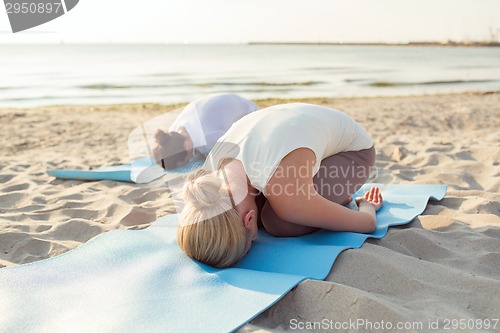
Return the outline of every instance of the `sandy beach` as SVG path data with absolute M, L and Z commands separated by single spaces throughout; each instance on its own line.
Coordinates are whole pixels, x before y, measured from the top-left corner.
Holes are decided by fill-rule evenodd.
M 366 128 L 375 141 L 377 150 L 377 177 L 372 181 L 381 183 L 448 184 L 447 196 L 439 202 L 431 201 L 423 214 L 408 225 L 390 228 L 387 236 L 379 240 L 368 240 L 362 248 L 344 251 L 338 258 L 326 281 L 304 281 L 278 302 L 240 330 L 246 332 L 321 331 L 317 329 L 293 329 L 292 321 L 317 322 L 325 319 L 340 322 L 359 319 L 375 322 L 422 323 L 422 328 L 407 331 L 430 331 L 429 322 L 440 320 L 441 327 L 447 319 L 499 319 L 500 302 L 500 92 L 400 97 L 342 98 L 301 99 L 300 101 L 328 106 L 344 111 Z M 75 168 L 86 169 L 129 162 L 127 136 L 140 123 L 165 112 L 177 109 L 183 105 L 128 104 L 95 106 L 57 106 L 28 109 L 0 109 L 0 267 L 20 265 L 59 255 L 109 230 L 146 228 L 159 217 L 175 212 L 167 188 L 157 182 L 142 185 L 109 181 L 90 182 L 58 180 L 45 174 L 46 168 Z M 255 101 L 261 107 L 282 103 L 290 100 L 270 99 Z M 500 332 L 500 322 L 495 329 Z

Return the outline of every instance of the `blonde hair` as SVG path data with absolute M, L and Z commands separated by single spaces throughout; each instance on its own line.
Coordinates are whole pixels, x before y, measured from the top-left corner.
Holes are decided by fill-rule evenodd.
M 180 215 L 180 221 L 177 232 L 177 240 L 180 247 L 189 257 L 206 264 L 216 267 L 227 267 L 239 261 L 244 255 L 247 239 L 247 232 L 236 209 L 228 199 L 230 195 L 223 186 L 222 180 L 205 170 L 197 170 L 189 176 L 183 188 L 183 198 L 186 204 Z

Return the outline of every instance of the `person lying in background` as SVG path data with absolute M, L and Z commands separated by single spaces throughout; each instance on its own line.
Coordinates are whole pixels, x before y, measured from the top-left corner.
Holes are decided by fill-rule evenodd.
M 170 127 L 168 131 L 158 130 L 155 134 L 156 145 L 153 149 L 153 155 L 156 162 L 166 170 L 172 170 L 186 164 L 191 160 L 197 158 L 204 158 L 210 151 L 221 136 L 226 133 L 233 123 L 248 114 L 257 110 L 258 108 L 256 104 L 236 94 L 230 93 L 219 93 L 205 96 L 190 103 L 186 106 Z
M 358 210 L 352 210 L 344 206 L 352 200 L 352 195 L 367 181 L 375 162 L 375 150 L 373 142 L 366 130 L 343 112 L 320 106 L 301 103 L 293 103 L 273 106 L 253 113 L 237 121 L 219 141 L 208 155 L 204 167 L 189 176 L 183 187 L 183 197 L 185 205 L 180 215 L 178 230 L 178 245 L 191 258 L 216 267 L 227 267 L 237 262 L 248 252 L 260 226 L 273 236 L 288 237 L 304 235 L 322 228 L 331 230 L 370 233 L 374 231 L 376 224 L 376 211 L 382 207 L 382 197 L 378 188 L 373 187 L 363 196 L 357 199 Z

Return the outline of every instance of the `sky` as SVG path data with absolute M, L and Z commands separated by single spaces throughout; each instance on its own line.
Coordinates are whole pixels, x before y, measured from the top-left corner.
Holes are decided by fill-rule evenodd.
M 412 41 L 484 41 L 496 36 L 496 40 L 500 41 L 500 0 L 134 0 L 80 0 L 79 4 L 67 14 L 52 21 L 24 32 L 12 34 L 7 15 L 0 4 L 0 44 L 35 43 L 227 43 L 266 42 L 369 42 L 404 43 Z

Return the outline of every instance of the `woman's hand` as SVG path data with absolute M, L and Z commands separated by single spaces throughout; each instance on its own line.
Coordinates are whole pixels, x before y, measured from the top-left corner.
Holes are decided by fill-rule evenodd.
M 375 208 L 375 211 L 377 211 L 382 207 L 383 201 L 383 200 L 378 187 L 373 187 L 362 197 L 360 197 L 356 198 L 356 202 L 359 206 L 364 202 L 365 202 L 371 205 Z

